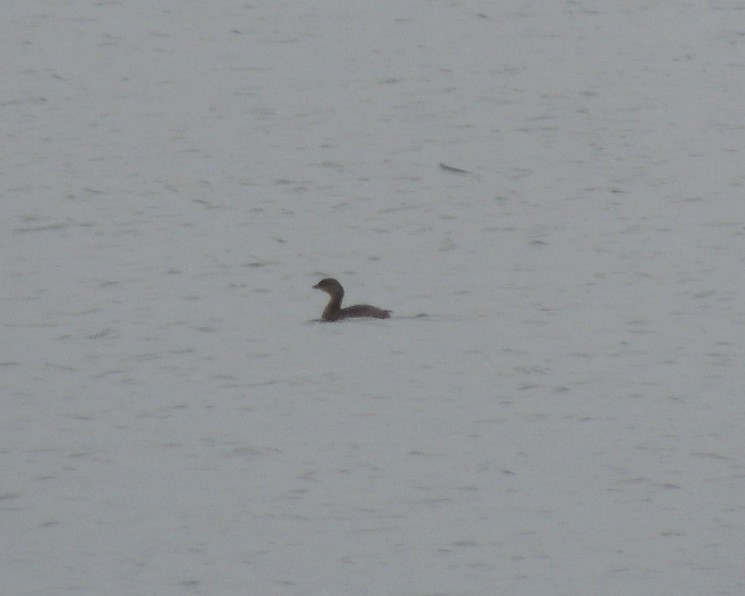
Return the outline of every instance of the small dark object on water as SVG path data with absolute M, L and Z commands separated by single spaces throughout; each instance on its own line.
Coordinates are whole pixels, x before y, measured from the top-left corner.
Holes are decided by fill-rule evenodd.
M 325 278 L 312 287 L 322 290 L 330 295 L 330 299 L 322 314 L 322 319 L 326 321 L 336 321 L 348 318 L 361 317 L 371 317 L 381 319 L 386 319 L 390 317 L 391 311 L 382 309 L 369 305 L 355 305 L 341 309 L 342 300 L 344 296 L 344 290 L 340 283 L 335 279 L 331 278 Z
M 463 175 L 472 173 L 470 171 L 451 166 L 441 162 L 438 166 L 443 170 L 452 173 L 459 174 Z

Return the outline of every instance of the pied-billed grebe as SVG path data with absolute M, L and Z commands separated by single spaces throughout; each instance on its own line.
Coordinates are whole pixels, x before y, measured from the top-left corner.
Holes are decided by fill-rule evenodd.
M 325 278 L 316 284 L 313 288 L 322 290 L 330 295 L 330 299 L 322 314 L 322 319 L 326 321 L 338 321 L 346 318 L 359 317 L 371 317 L 381 319 L 386 319 L 390 317 L 391 311 L 382 309 L 368 305 L 356 305 L 344 308 L 340 308 L 344 294 L 344 290 L 342 286 L 336 279 L 330 278 Z

